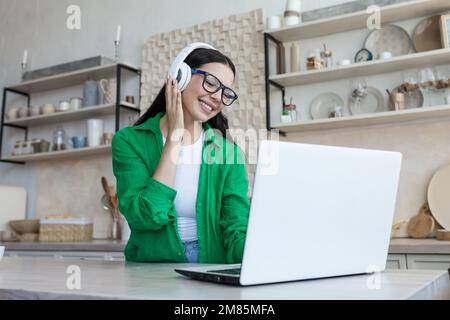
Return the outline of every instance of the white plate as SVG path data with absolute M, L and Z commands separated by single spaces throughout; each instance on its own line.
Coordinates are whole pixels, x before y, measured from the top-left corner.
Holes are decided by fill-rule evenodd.
M 382 112 L 387 110 L 383 96 L 379 90 L 373 87 L 368 86 L 366 90 L 368 94 L 363 98 L 358 99 L 350 98 L 349 108 L 352 115 L 355 115 L 371 113 Z
M 450 230 L 450 199 L 449 195 L 450 185 L 450 165 L 446 165 L 438 170 L 433 176 L 429 184 L 428 189 L 428 202 L 431 212 L 433 216 L 440 225 L 446 230 Z
M 344 108 L 344 103 L 341 97 L 334 93 L 330 92 L 326 92 L 321 94 L 314 98 L 310 105 L 310 109 L 311 115 L 313 119 L 320 119 L 329 118 L 330 111 L 334 110 L 335 105 L 338 105 Z

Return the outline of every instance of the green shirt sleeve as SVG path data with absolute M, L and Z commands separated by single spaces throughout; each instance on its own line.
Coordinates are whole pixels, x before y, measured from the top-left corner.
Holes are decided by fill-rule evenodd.
M 249 214 L 249 203 L 247 195 L 248 189 L 248 183 L 245 164 L 245 158 L 241 150 L 235 145 L 234 154 L 237 155 L 233 164 L 228 163 L 224 166 L 229 166 L 224 186 L 222 200 L 221 225 L 224 238 L 224 244 L 227 251 L 226 256 L 227 263 L 238 263 L 242 262 L 243 253 Z
M 176 194 L 175 190 L 152 178 L 147 166 L 126 138 L 125 133 L 119 131 L 114 137 L 112 143 L 112 151 L 113 171 L 117 181 L 117 191 L 119 202 L 119 209 L 126 218 L 132 228 L 140 230 L 158 230 L 169 223 L 174 221 L 173 205 Z

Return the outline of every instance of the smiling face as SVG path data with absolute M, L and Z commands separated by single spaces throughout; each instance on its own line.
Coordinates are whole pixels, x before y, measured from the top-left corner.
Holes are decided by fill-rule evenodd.
M 185 119 L 189 119 L 193 121 L 206 122 L 222 111 L 225 106 L 221 99 L 222 89 L 215 93 L 209 93 L 202 87 L 204 76 L 200 74 L 192 74 L 192 78 L 187 87 L 182 94 L 182 102 Z M 226 64 L 213 62 L 215 63 L 208 63 L 200 66 L 197 69 L 208 72 L 218 78 L 222 83 L 224 85 L 231 88 L 234 81 L 234 75 L 232 69 L 228 66 Z

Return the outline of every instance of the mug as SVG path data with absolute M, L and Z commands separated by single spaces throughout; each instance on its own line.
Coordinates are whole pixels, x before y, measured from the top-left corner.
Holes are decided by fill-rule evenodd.
M 87 143 L 87 138 L 84 136 L 73 136 L 70 141 L 73 148 L 75 149 L 79 148 L 83 148 L 86 147 Z
M 108 104 L 115 103 L 116 99 L 116 90 L 117 82 L 115 78 L 110 78 L 112 79 L 101 79 L 99 82 L 99 86 L 100 92 L 103 97 L 102 102 L 104 104 Z

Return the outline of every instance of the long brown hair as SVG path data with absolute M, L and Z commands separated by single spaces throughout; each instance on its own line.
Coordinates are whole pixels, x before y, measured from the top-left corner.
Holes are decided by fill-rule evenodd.
M 212 49 L 198 48 L 191 52 L 187 57 L 184 62 L 192 68 L 197 68 L 204 64 L 216 62 L 218 63 L 222 63 L 230 67 L 234 75 L 236 74 L 235 66 L 231 60 L 220 52 Z M 165 90 L 166 85 L 164 84 L 154 101 L 145 113 L 138 119 L 134 125 L 139 125 L 158 114 L 158 113 L 166 111 Z M 223 136 L 227 138 L 226 130 L 229 129 L 228 120 L 222 112 L 221 112 L 206 122 L 214 129 L 218 129 Z

